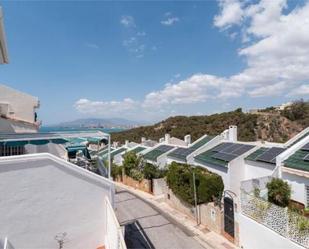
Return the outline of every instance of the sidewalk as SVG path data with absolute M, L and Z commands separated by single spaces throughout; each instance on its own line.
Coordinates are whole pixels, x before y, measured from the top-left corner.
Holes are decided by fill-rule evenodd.
M 167 204 L 163 200 L 163 196 L 154 196 L 145 192 L 135 189 L 131 187 L 115 181 L 115 185 L 119 187 L 127 190 L 138 196 L 144 200 L 150 203 L 158 208 L 164 213 L 171 216 L 174 219 L 183 225 L 195 234 L 194 237 L 200 244 L 206 248 L 217 249 L 234 249 L 238 248 L 233 244 L 222 236 L 221 236 L 214 232 L 210 231 L 203 225 L 197 226 L 195 220 L 180 212 Z

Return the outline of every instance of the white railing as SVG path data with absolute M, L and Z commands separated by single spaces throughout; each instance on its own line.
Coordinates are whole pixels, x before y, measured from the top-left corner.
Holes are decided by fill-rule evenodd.
M 105 201 L 106 211 L 106 235 L 105 244 L 107 249 L 127 249 L 124 239 L 123 235 L 122 230 L 116 217 L 113 209 L 108 198 L 106 197 Z
M 6 237 L 4 241 L 4 244 L 3 249 L 15 249 L 13 247 L 10 243 L 7 237 Z

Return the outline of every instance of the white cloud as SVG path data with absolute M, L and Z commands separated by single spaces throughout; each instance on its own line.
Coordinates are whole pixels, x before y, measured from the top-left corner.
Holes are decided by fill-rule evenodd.
M 166 15 L 167 13 L 164 15 L 168 17 L 167 19 L 161 21 L 161 24 L 165 26 L 171 26 L 175 24 L 181 20 L 177 17 L 174 17 L 170 15 L 172 14 L 168 12 L 168 15 Z
M 308 98 L 309 94 L 309 84 L 304 85 L 306 84 L 302 85 L 294 89 L 289 93 L 288 92 L 287 96 L 307 96 Z
M 89 114 L 108 116 L 120 116 L 124 114 L 128 111 L 131 111 L 135 109 L 138 103 L 135 101 L 129 98 L 125 98 L 124 100 L 120 101 L 92 101 L 85 98 L 81 99 L 79 99 L 74 105 L 74 106 L 80 113 Z
M 214 19 L 214 25 L 223 30 L 231 30 L 236 26 L 241 34 L 246 40 L 237 53 L 243 58 L 246 64 L 243 70 L 228 77 L 200 73 L 172 84 L 167 84 L 162 88 L 149 93 L 134 106 L 141 113 L 167 113 L 172 110 L 174 106 L 187 106 L 208 101 L 226 102 L 232 98 L 249 96 L 254 97 L 286 96 L 290 97 L 297 96 L 309 96 L 309 85 L 303 82 L 309 82 L 309 1 L 302 6 L 298 6 L 291 10 L 287 8 L 286 0 L 271 1 L 267 0 L 262 0 L 253 4 L 242 1 L 219 1 L 221 11 Z
M 215 16 L 214 21 L 214 25 L 219 28 L 228 27 L 231 25 L 238 24 L 240 23 L 243 17 L 243 11 L 242 6 L 240 1 L 236 0 L 220 0 L 219 2 L 219 6 L 221 11 L 220 14 Z
M 135 24 L 134 18 L 133 17 L 128 15 L 125 15 L 121 17 L 120 22 L 123 26 L 127 27 L 128 28 L 137 26 Z
M 97 44 L 93 43 L 86 43 L 85 46 L 89 48 L 95 49 L 99 49 L 100 48 Z

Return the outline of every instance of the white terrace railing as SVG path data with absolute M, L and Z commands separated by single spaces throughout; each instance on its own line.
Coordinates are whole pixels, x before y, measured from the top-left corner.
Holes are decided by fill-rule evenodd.
M 4 241 L 3 249 L 14 249 L 14 248 L 10 243 L 7 237 L 6 237 Z
M 241 195 L 241 213 L 246 216 L 265 226 L 292 241 L 299 244 L 305 248 L 309 248 L 309 219 L 295 212 L 291 211 L 287 208 L 281 207 L 267 201 L 266 194 L 267 196 L 267 190 L 263 189 L 267 183 L 267 178 L 251 179 L 251 183 L 248 181 L 243 182 L 242 186 Z M 258 194 L 253 192 L 257 188 L 260 190 Z M 270 176 L 268 180 L 272 179 Z
M 122 230 L 116 217 L 113 209 L 110 203 L 108 198 L 105 199 L 106 209 L 106 244 L 105 244 L 107 249 L 127 249 L 124 239 L 123 235 Z

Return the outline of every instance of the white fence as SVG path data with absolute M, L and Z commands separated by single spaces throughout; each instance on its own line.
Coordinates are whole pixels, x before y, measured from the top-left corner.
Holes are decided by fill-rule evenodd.
M 241 198 L 241 210 L 242 214 L 271 229 L 281 235 L 297 243 L 306 248 L 309 248 L 309 228 L 305 225 L 309 222 L 307 218 L 296 213 L 290 211 L 286 208 L 280 207 L 269 202 L 261 198 L 255 196 L 251 193 L 247 193 L 242 189 Z
M 106 248 L 109 249 L 126 249 L 126 246 L 122 232 L 122 230 L 115 215 L 114 211 L 107 197 L 105 202 L 106 206 Z
M 3 249 L 15 249 L 13 247 L 10 243 L 7 237 L 6 237 L 4 241 L 4 244 Z

